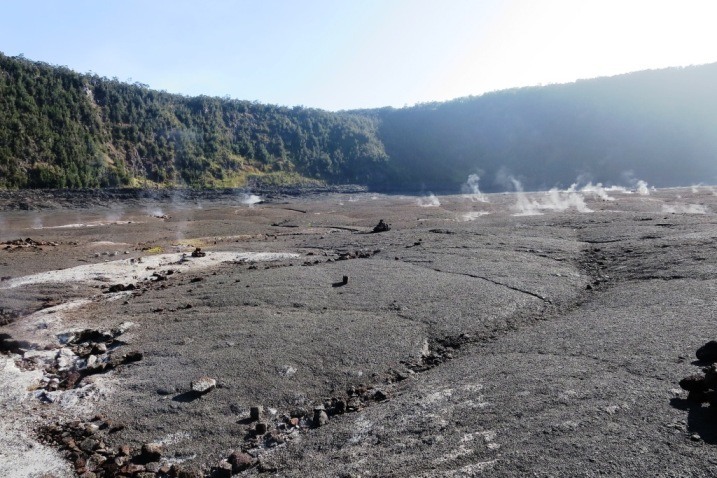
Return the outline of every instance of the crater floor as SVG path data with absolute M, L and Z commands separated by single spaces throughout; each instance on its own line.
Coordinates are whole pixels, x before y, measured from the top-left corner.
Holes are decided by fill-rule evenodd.
M 0 395 L 0 476 L 147 473 L 177 473 L 179 469 L 218 477 L 232 467 L 224 461 L 236 450 L 248 463 L 234 466 L 235 474 L 281 476 L 595 476 L 713 476 L 717 438 L 711 410 L 689 405 L 677 382 L 695 371 L 694 350 L 717 337 L 714 294 L 717 289 L 717 197 L 709 187 L 632 192 L 420 197 L 362 194 L 325 194 L 300 197 L 270 197 L 257 204 L 243 204 L 240 197 L 149 199 L 32 208 L 39 196 L 22 199 L 28 210 L 13 210 L 8 199 L 0 207 L 0 379 L 5 384 Z M 190 388 L 201 377 L 213 378 L 217 386 L 204 394 Z M 148 442 L 160 445 L 161 457 L 141 449 Z M 388 232 L 371 232 L 381 218 L 392 227 Z M 262 406 L 259 431 L 249 409 Z

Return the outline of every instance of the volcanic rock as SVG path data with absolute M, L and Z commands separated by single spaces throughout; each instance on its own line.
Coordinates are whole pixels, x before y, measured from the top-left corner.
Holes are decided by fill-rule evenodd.
M 133 284 L 123 285 L 125 284 L 114 284 L 109 287 L 105 292 L 106 293 L 113 293 L 125 291 L 131 291 L 136 289 L 136 286 Z
M 232 465 L 232 472 L 237 473 L 251 467 L 254 463 L 254 459 L 251 455 L 239 451 L 235 451 L 229 456 L 227 461 Z
M 191 382 L 191 391 L 198 393 L 203 394 L 207 393 L 216 387 L 216 380 L 206 376 L 197 379 Z
M 107 460 L 107 458 L 99 454 L 95 453 L 88 458 L 86 463 L 86 467 L 90 470 L 96 470 L 102 466 Z
M 315 427 L 319 427 L 328 424 L 329 418 L 323 406 L 319 406 L 314 409 L 313 423 Z
M 223 459 L 216 467 L 212 476 L 219 478 L 230 478 L 232 475 L 233 466 Z
M 97 440 L 90 438 L 86 438 L 88 439 L 83 440 L 81 444 L 80 443 L 80 448 L 84 451 L 89 453 L 95 450 L 99 446 L 99 442 Z
M 198 468 L 190 466 L 190 467 L 178 469 L 174 464 L 173 468 L 170 472 L 170 476 L 177 476 L 177 478 L 202 478 L 205 476 Z
M 704 373 L 705 371 L 705 376 L 704 380 L 705 384 L 708 388 L 717 388 L 717 364 L 713 364 L 708 367 L 703 368 Z
M 157 443 L 147 443 L 142 446 L 140 458 L 144 463 L 152 462 L 160 461 L 163 450 L 161 445 Z
M 373 228 L 373 233 L 385 232 L 390 230 L 390 226 L 381 219 L 377 225 Z
M 705 381 L 705 377 L 700 374 L 693 374 L 682 379 L 679 383 L 680 387 L 687 391 L 692 392 L 704 392 L 707 388 Z
M 341 399 L 340 399 L 335 402 L 333 409 L 334 414 L 341 414 L 345 413 L 346 409 L 347 406 L 345 401 Z
M 260 420 L 263 414 L 263 407 L 261 406 L 252 406 L 250 409 L 250 417 L 253 421 L 257 421 Z
M 702 346 L 696 351 L 696 356 L 698 360 L 712 363 L 717 362 L 717 341 L 712 340 L 706 343 Z
M 120 473 L 128 475 L 133 475 L 136 473 L 144 472 L 145 468 L 143 465 L 132 463 L 130 463 L 119 469 Z
M 388 399 L 388 395 L 382 390 L 376 390 L 374 394 L 373 395 L 373 399 L 377 401 L 384 401 Z
M 122 360 L 126 363 L 129 363 L 133 362 L 140 361 L 143 359 L 143 355 L 141 352 L 137 351 L 130 351 L 124 355 L 124 359 Z

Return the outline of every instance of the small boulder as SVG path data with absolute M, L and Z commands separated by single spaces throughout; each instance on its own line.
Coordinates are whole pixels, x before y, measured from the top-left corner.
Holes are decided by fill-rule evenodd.
M 216 380 L 206 376 L 197 379 L 191 382 L 191 391 L 198 393 L 203 394 L 207 393 L 216 387 Z
M 381 219 L 377 225 L 373 228 L 373 233 L 385 232 L 390 230 L 390 226 Z
M 336 401 L 334 405 L 333 410 L 335 414 L 342 414 L 346 412 L 347 405 L 345 401 L 342 399 L 340 399 Z
M 257 406 L 252 406 L 250 409 L 250 417 L 252 421 L 257 421 L 261 419 L 263 415 L 263 407 L 259 405 Z
M 384 401 L 388 399 L 389 398 L 387 394 L 383 391 L 379 389 L 375 390 L 374 390 L 367 392 L 368 397 L 366 398 L 371 398 L 376 401 Z
M 235 451 L 228 457 L 228 461 L 232 466 L 232 473 L 238 473 L 249 468 L 254 464 L 254 459 L 251 455 L 239 451 Z
M 680 387 L 689 392 L 695 392 L 700 393 L 706 391 L 705 377 L 700 374 L 693 374 L 682 379 L 679 383 Z
M 198 468 L 193 466 L 183 467 L 180 468 L 176 465 L 172 465 L 173 468 L 170 471 L 170 476 L 177 476 L 177 478 L 203 478 L 204 474 Z
M 704 362 L 708 362 L 712 363 L 717 362 L 717 341 L 712 340 L 706 343 L 702 346 L 696 351 L 696 355 L 697 359 Z
M 213 472 L 212 476 L 219 478 L 231 478 L 232 474 L 232 465 L 223 459 L 215 468 Z
M 702 369 L 705 373 L 705 385 L 709 388 L 717 388 L 717 364 L 713 364 L 708 367 Z
M 157 443 L 147 443 L 142 446 L 141 453 L 140 457 L 143 462 L 147 463 L 152 462 L 156 462 L 160 461 L 163 450 L 162 445 Z
M 131 291 L 136 290 L 137 287 L 133 284 L 123 285 L 125 284 L 116 284 L 109 286 L 109 288 L 104 292 L 107 293 L 114 293 L 126 291 Z
M 95 449 L 99 448 L 99 441 L 92 438 L 86 438 L 86 439 L 82 441 L 79 448 L 88 453 L 92 453 Z
M 130 351 L 124 355 L 124 360 L 123 358 L 124 363 L 128 363 L 140 361 L 143 359 L 143 355 L 141 352 L 137 351 Z
M 143 465 L 134 463 L 129 463 L 119 469 L 119 472 L 122 474 L 131 476 L 145 471 L 145 467 Z
M 313 423 L 315 427 L 320 427 L 327 424 L 329 422 L 329 418 L 323 406 L 319 406 L 314 409 Z

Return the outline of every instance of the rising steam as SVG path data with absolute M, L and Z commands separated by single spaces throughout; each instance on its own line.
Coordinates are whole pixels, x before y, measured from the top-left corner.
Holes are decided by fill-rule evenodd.
M 585 195 L 591 195 L 605 201 L 613 201 L 616 199 L 610 196 L 609 196 L 606 190 L 600 182 L 594 185 L 589 181 L 586 185 L 578 189 L 578 183 L 573 183 L 567 192 L 574 193 L 579 191 Z
M 643 180 L 638 180 L 636 184 L 636 190 L 637 194 L 644 196 L 646 196 L 650 195 L 650 190 L 649 190 L 647 182 Z
M 243 193 L 239 198 L 239 199 L 242 204 L 250 206 L 250 207 L 263 201 L 261 197 L 254 194 L 248 193 Z
M 420 197 L 416 199 L 417 204 L 422 207 L 437 207 L 441 205 L 440 201 L 438 199 L 434 194 L 429 192 L 429 195 L 427 196 Z
M 662 205 L 662 212 L 672 214 L 707 214 L 708 210 L 705 206 L 696 204 L 678 204 L 674 205 Z
M 458 215 L 456 220 L 459 222 L 463 222 L 472 221 L 482 216 L 491 214 L 487 211 L 472 211 Z
M 480 177 L 476 174 L 470 174 L 467 181 L 462 187 L 462 191 L 465 196 L 473 201 L 480 202 L 489 202 L 486 196 L 480 191 L 479 187 L 479 183 Z
M 520 216 L 541 215 L 543 210 L 560 211 L 564 211 L 573 208 L 582 213 L 592 212 L 585 203 L 583 195 L 573 190 L 561 191 L 556 188 L 552 189 L 546 193 L 542 200 L 531 199 L 524 193 L 522 185 L 516 178 L 509 177 L 516 191 L 516 203 L 514 207 L 517 212 L 513 215 Z

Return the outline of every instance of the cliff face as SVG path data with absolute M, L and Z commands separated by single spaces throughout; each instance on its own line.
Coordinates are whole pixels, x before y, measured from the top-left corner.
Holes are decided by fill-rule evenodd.
M 163 184 L 199 187 L 240 186 L 253 177 L 272 183 L 299 182 L 311 179 L 336 183 L 367 183 L 387 157 L 376 135 L 377 122 L 369 117 L 347 113 L 330 113 L 315 109 L 282 107 L 208 97 L 187 97 L 154 91 L 139 83 L 133 85 L 95 76 L 81 75 L 67 69 L 0 55 L 0 187 L 92 187 Z
M 511 189 L 508 177 L 515 176 L 529 189 L 545 189 L 557 186 L 567 187 L 578 180 L 628 185 L 638 177 L 658 186 L 686 185 L 717 180 L 717 118 L 711 113 L 717 106 L 717 64 L 697 67 L 640 72 L 616 77 L 581 81 L 571 84 L 519 89 L 397 110 L 389 109 L 381 110 L 379 135 L 392 161 L 391 166 L 397 177 L 407 174 L 410 179 L 403 182 L 455 190 L 472 172 L 482 176 L 481 188 L 490 191 Z
M 481 175 L 481 187 L 487 191 L 511 190 L 510 176 L 519 179 L 527 189 L 565 187 L 578 180 L 627 185 L 636 177 L 662 187 L 717 180 L 717 120 L 711 113 L 717 108 L 717 65 L 643 72 L 560 85 L 511 90 L 400 109 L 389 108 L 335 113 L 300 107 L 289 108 L 243 101 L 208 97 L 188 97 L 151 90 L 145 85 L 79 74 L 68 69 L 0 55 L 0 188 L 144 186 L 238 187 L 256 181 L 271 184 L 322 182 L 334 184 L 356 183 L 384 190 L 458 190 L 471 173 Z

